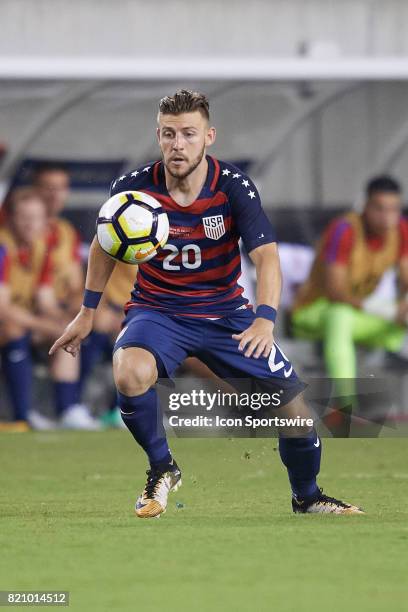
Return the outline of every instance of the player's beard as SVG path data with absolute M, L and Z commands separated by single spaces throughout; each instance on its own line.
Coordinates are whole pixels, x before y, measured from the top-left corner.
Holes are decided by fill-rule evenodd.
M 205 143 L 199 155 L 191 163 L 188 167 L 187 170 L 181 173 L 179 172 L 175 172 L 171 169 L 170 165 L 165 162 L 165 166 L 170 175 L 175 178 L 179 180 L 183 180 L 193 172 L 198 166 L 202 160 L 204 156 L 205 150 Z

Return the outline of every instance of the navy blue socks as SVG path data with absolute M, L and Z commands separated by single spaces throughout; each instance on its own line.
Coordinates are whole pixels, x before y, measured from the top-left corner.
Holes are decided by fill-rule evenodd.
M 320 469 L 321 449 L 321 442 L 314 429 L 307 437 L 299 438 L 280 437 L 279 442 L 279 450 L 282 461 L 287 469 L 293 493 L 297 498 L 301 499 L 312 498 L 318 491 L 316 479 Z
M 56 408 L 57 416 L 61 416 L 63 412 L 72 406 L 79 403 L 79 382 L 65 382 L 55 381 L 54 384 L 55 394 Z
M 171 457 L 162 420 L 162 415 L 156 390 L 153 387 L 142 395 L 130 397 L 118 392 L 118 404 L 120 408 L 122 418 L 127 427 L 135 439 L 145 451 L 147 453 L 151 467 L 156 468 L 167 465 L 171 462 Z
M 25 335 L 8 343 L 0 349 L 2 364 L 2 368 L 12 404 L 15 420 L 26 420 L 27 414 L 31 407 L 32 395 L 32 361 L 29 340 L 29 336 Z

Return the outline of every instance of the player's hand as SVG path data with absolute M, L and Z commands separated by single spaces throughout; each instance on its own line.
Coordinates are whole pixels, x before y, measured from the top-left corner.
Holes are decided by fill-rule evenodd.
M 238 351 L 245 351 L 245 357 L 250 357 L 252 356 L 257 359 L 261 356 L 268 357 L 273 345 L 274 340 L 273 335 L 274 323 L 266 319 L 259 317 L 252 323 L 250 327 L 239 334 L 232 335 L 233 338 L 239 341 Z
M 94 315 L 92 310 L 84 307 L 66 328 L 64 332 L 54 343 L 49 352 L 50 355 L 54 354 L 59 348 L 63 349 L 74 357 L 79 353 L 80 345 L 82 341 L 92 332 L 93 320 Z

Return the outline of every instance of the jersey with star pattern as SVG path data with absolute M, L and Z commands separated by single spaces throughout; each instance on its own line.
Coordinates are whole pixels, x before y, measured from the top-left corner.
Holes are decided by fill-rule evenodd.
M 228 316 L 238 309 L 249 307 L 248 301 L 243 295 L 243 289 L 238 283 L 241 272 L 239 241 L 241 237 L 247 252 L 276 240 L 275 233 L 261 205 L 259 194 L 253 182 L 240 170 L 231 164 L 207 156 L 208 170 L 206 180 L 197 199 L 190 206 L 182 206 L 176 203 L 167 191 L 163 161 L 158 161 L 139 168 L 114 180 L 111 186 L 111 195 L 126 191 L 142 191 L 158 199 L 168 216 L 170 228 L 168 242 L 155 258 L 140 265 L 131 299 L 126 305 L 125 310 L 132 308 L 151 308 L 179 316 L 216 318 Z

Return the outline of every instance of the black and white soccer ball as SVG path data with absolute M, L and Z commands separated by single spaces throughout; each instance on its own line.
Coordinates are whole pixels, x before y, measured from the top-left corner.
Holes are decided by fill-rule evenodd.
M 98 241 L 102 249 L 109 255 L 115 259 L 130 264 L 138 264 L 143 263 L 153 258 L 166 243 L 169 235 L 169 223 L 167 215 L 160 203 L 154 198 L 144 192 L 136 191 L 126 191 L 114 195 L 103 204 L 98 215 L 96 232 Z

